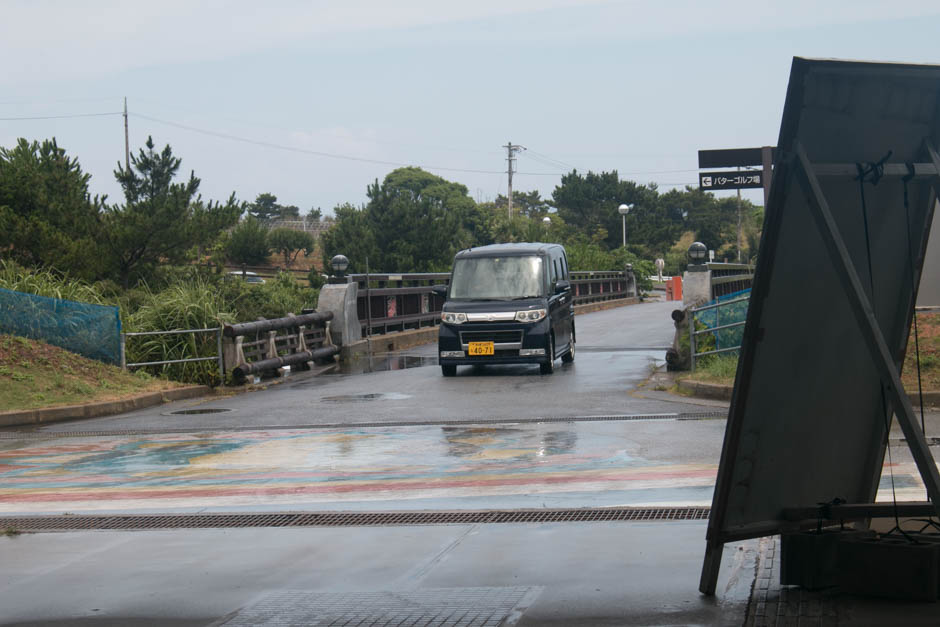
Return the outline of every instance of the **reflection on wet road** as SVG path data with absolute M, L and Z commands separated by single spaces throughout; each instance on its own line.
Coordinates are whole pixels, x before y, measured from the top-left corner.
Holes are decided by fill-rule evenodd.
M 664 464 L 629 455 L 629 431 L 619 424 L 553 423 L 494 427 L 453 426 L 318 430 L 291 430 L 59 439 L 24 443 L 0 453 L 0 512 L 252 507 L 396 509 L 518 507 L 547 503 L 575 506 L 681 502 L 709 503 L 716 470 L 715 464 Z

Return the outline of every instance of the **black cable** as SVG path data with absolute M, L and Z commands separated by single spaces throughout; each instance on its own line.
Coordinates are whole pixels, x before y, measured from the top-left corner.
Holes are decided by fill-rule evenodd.
M 877 314 L 875 300 L 869 222 L 864 185 L 867 178 L 871 177 L 873 186 L 877 184 L 883 173 L 883 165 L 892 152 L 890 152 L 880 161 L 867 167 L 860 163 L 856 163 L 858 175 L 859 187 L 863 219 L 869 281 L 869 295 L 872 312 L 877 324 Z M 896 527 L 884 535 L 890 535 L 896 531 L 900 532 L 908 541 L 915 542 L 901 529 L 896 494 L 896 487 L 893 472 L 893 461 L 890 444 L 890 418 L 888 414 L 884 381 L 879 381 L 882 411 L 885 429 L 884 442 L 887 450 L 889 467 L 889 475 L 891 480 L 893 511 Z
M 74 118 L 95 117 L 119 115 L 123 115 L 123 112 L 119 111 L 117 112 L 105 112 L 97 113 L 75 114 L 44 116 L 20 117 L 6 117 L 0 118 L 0 121 L 17 121 L 40 120 L 63 119 Z
M 903 186 L 903 198 L 906 217 L 906 230 L 908 249 L 909 272 L 911 284 L 912 298 L 917 288 L 914 281 L 914 253 L 910 233 L 911 223 L 909 206 L 908 183 L 915 177 L 915 169 L 913 163 L 906 163 L 908 174 L 902 178 Z M 917 375 L 922 432 L 926 437 L 924 409 L 924 404 L 921 373 L 919 347 L 919 337 L 916 311 L 916 307 L 913 316 L 913 321 L 915 352 L 915 362 Z

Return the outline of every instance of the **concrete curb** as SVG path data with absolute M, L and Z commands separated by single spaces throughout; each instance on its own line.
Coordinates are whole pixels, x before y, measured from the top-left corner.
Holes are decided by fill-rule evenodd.
M 168 402 L 204 396 L 212 394 L 212 388 L 205 386 L 188 386 L 185 387 L 147 393 L 123 399 L 76 405 L 71 405 L 20 411 L 0 412 L 0 427 L 38 425 L 82 418 L 91 418 L 128 412 Z
M 678 389 L 693 396 L 703 398 L 727 401 L 731 400 L 733 386 L 690 380 L 678 380 L 677 385 Z M 923 394 L 925 407 L 940 406 L 940 391 L 925 391 Z M 919 406 L 919 396 L 915 391 L 908 394 L 911 403 L 915 406 Z

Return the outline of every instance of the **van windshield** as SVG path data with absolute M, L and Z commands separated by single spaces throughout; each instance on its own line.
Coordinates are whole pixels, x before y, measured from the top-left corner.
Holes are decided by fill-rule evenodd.
M 544 295 L 544 280 L 543 259 L 538 256 L 508 256 L 504 257 L 485 257 L 458 259 L 455 263 L 450 286 L 450 298 L 456 300 L 511 300 Z

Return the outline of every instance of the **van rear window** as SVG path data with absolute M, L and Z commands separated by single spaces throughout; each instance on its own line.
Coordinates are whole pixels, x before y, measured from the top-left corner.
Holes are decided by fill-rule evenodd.
M 485 257 L 458 259 L 455 263 L 450 288 L 450 300 L 508 300 L 543 296 L 545 283 L 543 261 L 540 256 L 509 256 L 505 257 Z

